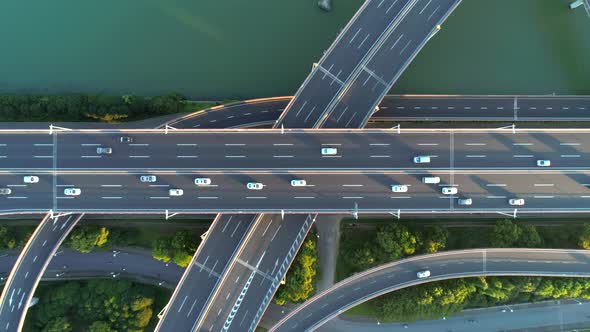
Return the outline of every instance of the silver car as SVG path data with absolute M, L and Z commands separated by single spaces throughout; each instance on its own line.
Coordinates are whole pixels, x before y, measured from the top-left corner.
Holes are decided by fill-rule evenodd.
M 108 147 L 97 147 L 96 152 L 98 154 L 112 154 L 112 148 Z
M 146 183 L 150 183 L 155 182 L 157 181 L 157 177 L 154 175 L 143 175 L 141 176 L 140 177 L 140 182 Z
M 169 189 L 169 196 L 183 196 L 183 189 L 179 189 L 175 188 L 176 189 Z
M 468 206 L 472 205 L 472 199 L 470 198 L 461 198 L 457 200 L 458 205 Z

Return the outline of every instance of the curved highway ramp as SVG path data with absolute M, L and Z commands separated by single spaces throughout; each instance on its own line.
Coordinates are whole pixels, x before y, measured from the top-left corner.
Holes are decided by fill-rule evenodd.
M 308 300 L 276 324 L 270 331 L 313 331 L 327 321 L 354 306 L 386 293 L 407 287 L 438 280 L 482 276 L 542 276 L 565 277 L 590 277 L 590 251 L 584 250 L 552 249 L 512 249 L 480 249 L 451 251 L 413 257 L 376 267 L 348 278 Z M 431 278 L 419 279 L 415 273 L 422 270 L 431 270 Z

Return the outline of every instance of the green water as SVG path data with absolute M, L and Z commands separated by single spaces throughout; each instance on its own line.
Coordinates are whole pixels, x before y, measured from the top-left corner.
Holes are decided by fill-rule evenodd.
M 257 97 L 292 94 L 310 71 L 312 62 L 317 61 L 363 0 L 334 0 L 334 11 L 327 14 L 316 8 L 316 0 L 150 0 L 124 1 L 118 0 L 84 1 L 59 0 L 30 2 L 19 0 L 6 0 L 0 3 L 0 92 L 93 92 L 146 95 L 173 92 L 200 99 Z M 403 93 L 533 93 L 590 94 L 590 20 L 581 8 L 574 11 L 567 9 L 568 0 L 465 0 L 439 33 L 426 47 L 402 77 L 392 92 Z

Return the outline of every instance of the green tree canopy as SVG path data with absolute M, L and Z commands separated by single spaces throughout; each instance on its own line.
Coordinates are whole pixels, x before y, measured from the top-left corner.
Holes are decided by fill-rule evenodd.
M 43 328 L 42 332 L 68 332 L 72 331 L 72 327 L 71 324 L 66 317 L 57 317 L 52 320 Z
M 379 228 L 376 237 L 376 242 L 378 246 L 379 254 L 382 254 L 392 260 L 399 259 L 406 255 L 410 255 L 414 253 L 416 249 L 418 240 L 416 236 L 409 231 L 406 227 L 400 224 L 387 224 L 389 225 Z
M 518 247 L 531 248 L 536 248 L 542 246 L 543 241 L 535 226 L 531 225 L 525 225 L 520 225 L 521 233 L 517 243 Z
M 509 220 L 505 219 L 497 222 L 493 230 L 490 238 L 490 242 L 493 247 L 506 248 L 514 246 L 518 241 L 522 231 L 520 227 Z
M 578 244 L 581 248 L 586 249 L 590 249 L 590 224 L 585 223 L 582 227 L 581 232 L 578 239 Z
M 108 240 L 108 236 L 109 232 L 105 227 L 101 227 L 88 225 L 78 225 L 70 234 L 66 243 L 68 246 L 75 250 L 85 253 L 91 252 L 96 246 L 100 247 L 104 245 Z

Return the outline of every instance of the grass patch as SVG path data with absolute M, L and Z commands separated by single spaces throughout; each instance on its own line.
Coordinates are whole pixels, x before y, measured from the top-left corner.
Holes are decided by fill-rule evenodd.
M 378 308 L 374 302 L 373 301 L 369 301 L 360 304 L 350 309 L 345 312 L 346 315 L 354 315 L 361 316 L 369 318 L 375 318 L 375 319 L 379 318 L 378 312 Z

